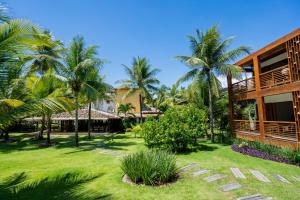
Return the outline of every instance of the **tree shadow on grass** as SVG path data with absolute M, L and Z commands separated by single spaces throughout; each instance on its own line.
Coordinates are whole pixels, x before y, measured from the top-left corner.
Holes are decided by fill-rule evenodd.
M 177 154 L 182 155 L 188 155 L 195 152 L 204 151 L 213 151 L 219 148 L 216 146 L 209 145 L 201 143 L 198 143 L 198 145 L 194 147 L 189 149 L 186 151 L 182 152 L 178 152 Z
M 93 139 L 90 139 L 86 136 L 81 136 L 79 140 L 80 142 L 79 148 L 75 146 L 75 140 L 73 135 L 57 136 L 52 136 L 51 140 L 53 148 L 61 149 L 66 148 L 74 148 L 74 153 L 84 151 L 88 151 L 93 150 L 99 148 L 114 150 L 127 150 L 123 147 L 125 147 L 137 144 L 134 142 L 130 142 L 123 140 L 129 137 L 123 134 L 122 135 L 118 135 L 114 136 L 112 141 L 110 136 L 94 136 Z M 39 146 L 46 141 L 39 141 L 32 139 L 32 135 L 24 134 L 19 134 L 17 135 L 12 135 L 11 138 L 13 138 L 14 142 L 4 143 L 0 143 L 0 152 L 5 153 L 9 153 L 17 151 L 26 151 L 39 150 L 45 148 L 49 148 Z
M 82 200 L 107 199 L 112 199 L 111 194 L 102 193 L 101 191 L 97 190 L 97 191 L 85 188 L 84 185 L 102 176 L 104 174 L 94 175 L 86 175 L 78 173 L 67 173 L 63 175 L 54 177 L 50 177 L 44 178 L 38 181 L 34 182 L 27 180 L 27 175 L 23 172 L 6 178 L 5 180 L 0 183 L 0 199 L 11 200 L 41 200 L 39 199 L 48 200 L 67 200 L 71 199 Z

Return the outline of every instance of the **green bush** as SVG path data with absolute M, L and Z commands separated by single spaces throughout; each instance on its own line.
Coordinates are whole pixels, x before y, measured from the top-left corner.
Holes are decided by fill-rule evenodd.
M 157 151 L 140 152 L 124 157 L 122 161 L 121 167 L 123 171 L 133 182 L 138 183 L 142 183 L 146 185 L 158 185 L 173 181 L 177 176 L 176 157 L 172 155 L 165 151 L 161 151 L 155 150 Z
M 295 163 L 300 163 L 300 151 L 288 149 L 289 148 L 283 148 L 268 144 L 254 141 L 248 141 L 241 139 L 236 139 L 234 144 L 238 144 L 244 146 L 248 146 L 264 152 L 268 153 L 272 155 L 276 155 L 287 159 L 294 162 Z
M 181 106 L 179 107 L 171 108 L 165 112 L 163 116 L 158 120 L 149 120 L 143 123 L 141 133 L 144 138 L 146 145 L 150 148 L 156 148 L 167 149 L 174 152 L 181 152 L 197 146 L 197 138 L 202 135 L 204 135 L 204 133 L 207 128 L 207 122 L 208 120 L 206 112 L 191 106 Z

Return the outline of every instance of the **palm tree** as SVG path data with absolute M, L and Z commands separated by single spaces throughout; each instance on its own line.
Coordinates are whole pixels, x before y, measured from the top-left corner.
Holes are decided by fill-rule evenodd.
M 54 112 L 58 112 L 67 111 L 71 109 L 70 107 L 71 103 L 69 98 L 67 98 L 66 94 L 66 90 L 64 86 L 64 82 L 56 77 L 50 69 L 47 73 L 46 71 L 42 76 L 38 77 L 33 74 L 25 79 L 25 88 L 28 93 L 28 97 L 31 101 L 38 102 L 50 100 L 56 104 L 56 109 L 52 109 L 54 107 L 42 106 L 41 107 L 39 115 L 42 114 L 42 118 L 46 118 L 47 124 L 47 139 L 46 141 L 48 145 L 50 144 L 51 122 L 51 117 Z
M 142 58 L 138 57 L 137 58 L 133 58 L 132 66 L 130 67 L 123 65 L 126 73 L 128 75 L 129 79 L 120 81 L 123 83 L 123 87 L 129 88 L 129 89 L 128 93 L 124 96 L 128 96 L 132 94 L 137 91 L 138 91 L 142 92 L 139 94 L 140 110 L 140 118 L 142 121 L 142 111 L 143 107 L 144 99 L 145 98 L 149 100 L 151 99 L 151 92 L 155 91 L 157 89 L 156 85 L 159 84 L 159 80 L 155 77 L 160 70 L 155 68 L 156 69 L 151 69 L 152 66 L 151 66 L 146 58 Z
M 79 99 L 79 95 L 82 90 L 87 91 L 90 93 L 99 93 L 93 86 L 94 81 L 89 74 L 95 73 L 95 71 L 98 71 L 102 63 L 100 59 L 96 57 L 97 55 L 97 46 L 93 45 L 88 47 L 85 46 L 84 38 L 81 36 L 77 36 L 72 39 L 70 46 L 67 50 L 64 58 L 66 65 L 59 69 L 59 74 L 64 77 L 73 94 L 75 107 L 75 143 L 77 147 L 79 145 L 78 130 L 78 119 Z
M 213 104 L 213 97 L 217 92 L 217 90 L 220 86 L 220 81 L 218 80 L 218 76 L 225 76 L 230 75 L 234 77 L 239 77 L 241 72 L 241 68 L 235 65 L 230 63 L 240 56 L 244 54 L 248 54 L 250 52 L 250 48 L 245 46 L 241 46 L 231 50 L 227 50 L 235 37 L 230 37 L 222 40 L 220 33 L 216 25 L 204 32 L 200 32 L 199 30 L 196 30 L 196 36 L 189 36 L 191 51 L 192 49 L 192 56 L 177 56 L 176 58 L 188 65 L 192 69 L 180 78 L 178 82 L 184 82 L 190 80 L 202 80 L 206 82 L 208 88 L 209 110 L 209 116 L 211 135 L 212 135 L 211 140 L 214 141 L 214 127 Z
M 58 67 L 62 66 L 61 60 L 62 56 L 60 55 L 64 52 L 63 43 L 59 40 L 55 40 L 54 38 L 48 30 L 41 32 L 39 30 L 33 29 L 34 35 L 33 39 L 39 42 L 38 43 L 37 45 L 32 45 L 31 44 L 30 49 L 33 53 L 27 56 L 26 55 L 26 60 L 30 61 L 29 69 L 29 73 L 34 72 L 38 72 L 39 74 L 43 74 L 47 72 L 49 69 L 57 71 Z
M 61 54 L 64 50 L 62 42 L 58 40 L 55 40 L 48 30 L 42 32 L 36 29 L 33 29 L 33 40 L 37 41 L 35 45 L 29 45 L 29 49 L 30 49 L 32 53 L 24 56 L 24 60 L 26 60 L 29 64 L 24 71 L 27 71 L 26 74 L 29 74 L 37 72 L 38 74 L 43 75 L 49 70 L 53 71 L 53 70 L 57 71 L 60 66 L 62 66 L 61 59 Z M 38 135 L 38 139 L 43 139 L 43 132 L 45 128 L 46 118 L 45 113 L 43 113 L 41 121 L 41 127 L 40 131 Z
M 111 98 L 111 97 L 107 95 L 107 92 L 112 89 L 112 86 L 104 82 L 104 78 L 100 76 L 98 70 L 96 71 L 94 71 L 89 74 L 90 78 L 88 79 L 93 80 L 88 82 L 97 92 L 95 92 L 86 87 L 84 88 L 88 90 L 82 90 L 81 92 L 82 94 L 81 95 L 85 97 L 88 104 L 88 137 L 90 140 L 91 136 L 91 113 L 92 103 L 96 102 L 98 100 L 107 100 Z
M 124 104 L 120 104 L 117 110 L 118 114 L 124 114 L 124 118 L 127 118 L 129 114 L 130 115 L 135 116 L 133 112 L 132 114 L 132 110 L 136 108 L 130 103 L 126 103 Z

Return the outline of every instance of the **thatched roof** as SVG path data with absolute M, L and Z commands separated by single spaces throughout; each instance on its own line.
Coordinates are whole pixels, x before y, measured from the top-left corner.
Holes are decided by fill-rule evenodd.
M 115 119 L 119 119 L 120 117 L 114 114 L 98 110 L 92 109 L 91 110 L 91 119 L 94 120 L 102 120 Z M 70 120 L 75 120 L 75 109 L 74 111 L 55 114 L 52 115 L 51 119 L 55 121 L 55 120 L 59 121 Z M 78 112 L 78 119 L 81 120 L 88 120 L 88 109 L 79 109 Z M 32 118 L 27 118 L 24 120 L 31 121 L 40 121 L 41 119 L 41 117 L 30 117 Z

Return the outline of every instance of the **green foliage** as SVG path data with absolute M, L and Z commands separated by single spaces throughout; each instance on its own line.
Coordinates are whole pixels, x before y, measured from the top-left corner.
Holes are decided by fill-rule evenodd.
M 197 145 L 197 138 L 204 133 L 207 128 L 207 116 L 205 111 L 195 108 L 191 106 L 180 106 L 178 107 L 171 108 L 165 112 L 165 113 L 158 121 L 152 120 L 148 120 L 143 124 L 141 132 L 145 140 L 147 146 L 151 148 L 157 148 L 168 149 L 174 152 L 179 152 L 188 150 L 188 149 Z
M 121 167 L 124 173 L 128 175 L 131 180 L 136 183 L 142 183 L 148 185 L 158 185 L 166 183 L 171 181 L 175 179 L 177 175 L 176 159 L 174 155 L 172 155 L 165 151 L 160 151 L 156 150 L 154 151 L 140 152 L 130 155 L 123 158 Z
M 298 150 L 293 150 L 286 148 L 282 148 L 272 145 L 264 143 L 262 143 L 254 141 L 248 141 L 241 139 L 236 139 L 234 144 L 238 144 L 240 146 L 248 146 L 264 152 L 266 152 L 272 155 L 276 155 L 287 159 L 296 163 L 300 163 L 300 151 Z

